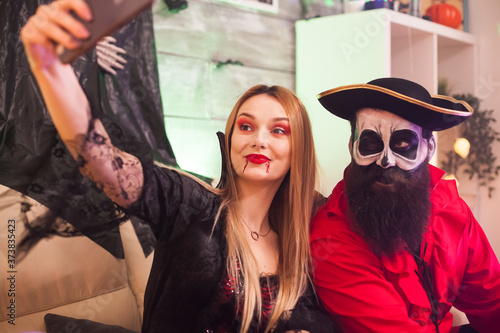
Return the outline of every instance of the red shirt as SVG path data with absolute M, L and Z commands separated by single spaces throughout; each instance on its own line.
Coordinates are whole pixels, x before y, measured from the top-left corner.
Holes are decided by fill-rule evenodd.
M 345 213 L 348 208 L 344 190 L 344 181 L 340 181 L 325 204 L 320 209 L 313 220 L 311 235 L 311 241 L 315 280 L 318 295 L 327 309 L 345 332 L 398 332 L 435 332 L 435 327 L 429 317 L 431 313 L 430 303 L 415 271 L 417 266 L 413 257 L 405 250 L 391 257 L 378 257 L 372 253 L 363 238 L 352 231 Z M 452 324 L 452 315 L 449 311 L 452 305 L 466 314 L 472 326 L 480 332 L 500 332 L 500 265 L 483 231 L 467 205 L 458 195 L 455 182 L 441 179 L 445 172 L 430 165 L 432 192 L 431 196 L 432 210 L 431 221 L 423 240 L 421 256 L 430 266 L 433 278 L 434 295 L 445 312 L 439 328 L 440 332 L 449 332 Z M 425 242 L 427 247 L 424 255 Z

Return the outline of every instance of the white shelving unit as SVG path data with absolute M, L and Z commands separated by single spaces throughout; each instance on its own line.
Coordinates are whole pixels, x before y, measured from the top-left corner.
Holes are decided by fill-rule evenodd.
M 336 183 L 342 178 L 344 168 L 349 163 L 350 158 L 347 146 L 350 130 L 347 122 L 328 113 L 317 101 L 315 97 L 318 93 L 344 84 L 365 83 L 376 78 L 392 76 L 405 78 L 420 83 L 432 93 L 437 93 L 438 77 L 448 78 L 454 93 L 462 93 L 473 92 L 476 69 L 476 38 L 471 34 L 408 15 L 386 9 L 378 9 L 346 14 L 296 21 L 296 91 L 305 104 L 311 117 L 319 161 L 326 177 L 324 194 L 328 194 Z M 438 137 L 439 145 L 448 148 L 455 136 L 444 133 Z

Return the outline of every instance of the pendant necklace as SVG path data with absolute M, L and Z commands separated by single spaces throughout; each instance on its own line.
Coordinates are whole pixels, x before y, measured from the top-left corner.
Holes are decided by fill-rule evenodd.
M 241 219 L 250 232 L 250 234 L 252 238 L 254 241 L 258 241 L 260 237 L 265 237 L 270 233 L 271 229 L 269 226 L 269 230 L 264 234 L 259 234 L 258 232 L 251 230 L 251 229 L 245 221 L 245 220 L 241 218 Z

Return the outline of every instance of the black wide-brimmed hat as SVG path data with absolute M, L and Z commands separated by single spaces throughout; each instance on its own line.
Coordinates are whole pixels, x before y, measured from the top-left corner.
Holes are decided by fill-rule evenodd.
M 380 78 L 364 84 L 358 84 L 346 85 L 323 92 L 318 95 L 319 102 L 331 113 L 344 119 L 351 120 L 355 113 L 363 108 L 381 109 L 395 114 L 423 128 L 434 131 L 444 130 L 458 125 L 472 115 L 474 111 L 468 103 L 447 96 L 437 95 L 432 95 L 422 86 L 409 80 L 398 78 Z

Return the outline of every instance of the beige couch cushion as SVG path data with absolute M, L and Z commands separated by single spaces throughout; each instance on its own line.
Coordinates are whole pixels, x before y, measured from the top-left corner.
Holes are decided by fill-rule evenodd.
M 145 289 L 151 268 L 154 255 L 154 253 L 152 253 L 146 258 L 131 222 L 130 221 L 119 226 L 124 249 L 125 260 L 127 267 L 129 281 L 129 285 L 134 295 L 139 306 L 139 312 L 142 320 L 144 307 L 144 297 Z
M 6 321 L 0 322 L 0 332 L 10 333 L 29 332 L 36 331 L 45 332 L 44 317 L 46 313 L 53 313 L 69 317 L 78 318 L 83 318 L 106 324 L 122 326 L 140 333 L 141 322 L 138 311 L 131 309 L 137 309 L 136 301 L 129 288 L 122 288 L 111 292 L 51 309 L 22 316 L 17 318 L 15 327 Z M 75 329 L 67 331 L 76 333 Z
M 141 324 L 144 289 L 151 265 L 152 255 L 146 260 L 130 222 L 129 222 L 121 227 L 126 239 L 131 245 L 124 245 L 127 260 L 117 259 L 85 236 L 65 238 L 54 237 L 40 241 L 20 263 L 16 262 L 13 273 L 5 273 L 14 277 L 12 286 L 4 275 L 0 280 L 0 304 L 9 304 L 14 301 L 16 326 L 9 324 L 9 312 L 0 311 L 0 332 L 18 332 L 22 330 L 44 330 L 43 321 L 44 314 L 49 312 L 77 318 L 82 318 L 120 326 L 139 331 Z M 24 227 L 23 220 L 26 216 L 21 213 L 21 202 L 26 199 L 17 192 L 1 186 L 0 191 L 0 260 L 3 266 L 7 262 L 8 235 L 8 220 L 15 220 L 15 240 L 19 243 Z M 14 289 L 15 294 L 9 295 L 9 289 Z

